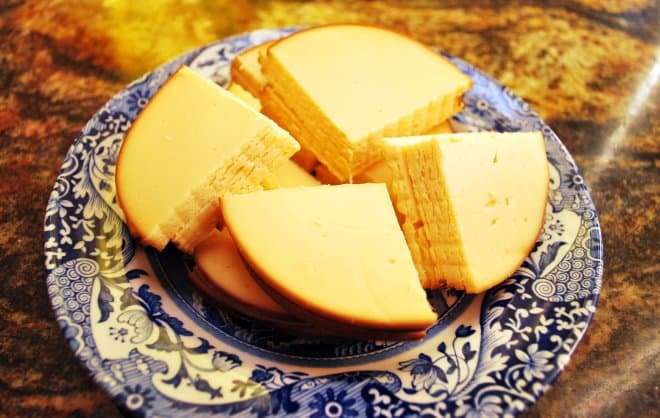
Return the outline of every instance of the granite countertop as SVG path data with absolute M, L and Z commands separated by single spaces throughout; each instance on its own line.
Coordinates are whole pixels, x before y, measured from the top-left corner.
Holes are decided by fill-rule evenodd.
M 42 225 L 47 200 L 67 150 L 90 116 L 127 82 L 183 51 L 226 36 L 256 28 L 316 24 L 339 21 L 369 22 L 391 27 L 475 64 L 522 96 L 558 134 L 579 165 L 599 212 L 604 237 L 605 269 L 601 297 L 593 323 L 558 381 L 523 417 L 597 417 L 660 416 L 658 310 L 658 208 L 660 204 L 660 86 L 660 24 L 658 4 L 652 0 L 484 1 L 270 1 L 266 0 L 138 2 L 48 2 L 8 0 L 0 6 L 0 202 L 0 416 L 63 417 L 120 416 L 116 407 L 90 378 L 69 349 L 52 314 L 45 283 Z

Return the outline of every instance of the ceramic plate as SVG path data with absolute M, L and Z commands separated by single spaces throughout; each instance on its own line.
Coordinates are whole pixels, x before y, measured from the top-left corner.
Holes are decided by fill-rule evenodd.
M 417 415 L 482 417 L 515 415 L 537 400 L 560 373 L 585 332 L 593 314 L 600 289 L 602 273 L 601 233 L 595 209 L 577 168 L 558 138 L 520 98 L 474 67 L 458 59 L 447 57 L 474 80 L 474 87 L 465 97 L 466 109 L 451 121 L 457 130 L 542 131 L 547 148 L 551 182 L 544 227 L 532 253 L 510 279 L 486 293 L 473 296 L 443 290 L 429 293 L 429 299 L 440 316 L 423 341 L 411 342 L 309 340 L 281 334 L 250 319 L 219 309 L 190 287 L 185 277 L 191 262 L 174 249 L 160 253 L 137 246 L 129 236 L 115 197 L 113 174 L 118 150 L 131 122 L 172 72 L 184 63 L 224 86 L 228 81 L 230 60 L 244 48 L 284 35 L 292 30 L 262 30 L 220 41 L 181 56 L 136 81 L 117 94 L 94 115 L 69 150 L 49 200 L 45 221 L 45 249 L 48 290 L 57 319 L 73 351 L 122 410 L 132 416 L 208 416 L 216 414 L 258 416 L 295 414 L 316 417 L 391 416 Z

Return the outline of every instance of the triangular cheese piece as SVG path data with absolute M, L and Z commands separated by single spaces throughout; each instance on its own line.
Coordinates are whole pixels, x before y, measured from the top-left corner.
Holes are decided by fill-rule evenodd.
M 476 293 L 484 291 L 503 281 L 519 267 L 531 251 L 543 224 L 549 184 L 548 162 L 541 133 L 488 133 L 450 134 L 386 139 L 387 158 L 391 163 L 393 179 L 390 183 L 390 192 L 402 222 L 402 226 L 425 288 L 450 287 Z
M 363 184 L 276 189 L 239 195 L 228 195 L 221 199 L 223 215 L 227 226 L 238 248 L 276 300 L 303 319 L 313 318 L 357 328 L 382 330 L 392 333 L 414 333 L 430 326 L 436 318 L 419 283 L 419 279 L 384 184 Z
M 220 218 L 218 198 L 228 192 L 237 193 L 260 189 L 264 179 L 300 148 L 297 142 L 287 133 L 270 120 L 252 109 L 224 89 L 186 67 L 181 67 L 155 94 L 133 123 L 124 140 L 118 158 L 116 169 L 117 196 L 131 232 L 145 243 L 161 250 L 171 240 L 183 251 L 190 253 L 198 242 L 215 227 Z

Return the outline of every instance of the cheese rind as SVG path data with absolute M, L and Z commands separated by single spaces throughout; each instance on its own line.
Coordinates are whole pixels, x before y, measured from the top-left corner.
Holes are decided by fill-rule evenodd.
M 131 233 L 160 251 L 171 240 L 184 252 L 191 253 L 197 243 L 214 228 L 221 216 L 218 198 L 228 192 L 237 193 L 260 189 L 263 180 L 275 169 L 300 148 L 297 142 L 287 133 L 267 118 L 250 108 L 224 89 L 186 67 L 181 67 L 159 90 L 139 115 L 126 135 L 119 154 L 116 169 L 117 196 Z
M 272 44 L 261 58 L 262 70 L 268 82 L 260 94 L 264 112 L 288 130 L 288 122 L 293 114 L 293 123 L 302 126 L 301 135 L 297 137 L 303 146 L 311 150 L 330 171 L 343 182 L 377 162 L 382 156 L 376 143 L 382 137 L 419 134 L 446 119 L 462 108 L 461 95 L 470 88 L 472 81 L 447 60 L 425 46 L 399 34 L 380 28 L 360 25 L 340 24 L 323 26 L 301 31 Z M 272 102 L 277 100 L 284 102 L 289 112 L 283 115 Z
M 272 190 L 239 195 L 227 195 L 221 200 L 225 222 L 241 253 L 258 274 L 262 281 L 277 294 L 303 309 L 334 322 L 372 329 L 380 329 L 395 332 L 411 332 L 423 330 L 432 324 L 436 317 L 426 299 L 386 190 L 383 184 L 324 186 Z
M 402 222 L 402 227 L 425 288 L 450 287 L 476 293 L 484 291 L 503 281 L 519 267 L 533 247 L 543 223 L 549 184 L 548 164 L 542 134 L 535 133 L 465 133 L 386 139 L 387 155 L 393 170 L 393 179 L 388 186 Z
M 235 309 L 262 318 L 275 317 L 293 319 L 291 315 L 271 298 L 257 283 L 244 263 L 229 233 L 226 228 L 221 231 L 215 229 L 202 241 L 197 246 L 194 253 L 194 258 L 196 267 L 214 289 L 224 295 L 217 298 L 222 299 Z

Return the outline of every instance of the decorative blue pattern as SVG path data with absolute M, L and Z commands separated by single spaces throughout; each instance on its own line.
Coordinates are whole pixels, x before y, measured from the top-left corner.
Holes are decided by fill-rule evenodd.
M 289 29 L 252 32 L 218 42 L 181 56 L 136 81 L 116 95 L 94 115 L 70 149 L 48 202 L 44 230 L 48 290 L 58 322 L 73 351 L 125 413 L 136 416 L 211 416 L 218 413 L 259 417 L 295 414 L 314 417 L 395 416 L 483 417 L 516 415 L 536 400 L 556 378 L 585 332 L 595 308 L 602 277 L 602 241 L 597 216 L 582 177 L 558 138 L 519 97 L 469 64 L 452 57 L 446 56 L 474 80 L 474 88 L 465 96 L 466 108 L 452 122 L 456 129 L 514 131 L 542 130 L 551 168 L 551 188 L 544 227 L 531 255 L 511 278 L 485 294 L 468 298 L 460 292 L 433 292 L 428 297 L 442 316 L 423 342 L 393 343 L 374 341 L 313 341 L 281 334 L 248 319 L 218 309 L 190 288 L 185 278 L 189 260 L 172 250 L 156 255 L 147 253 L 130 239 L 114 192 L 114 168 L 119 147 L 132 121 L 170 74 L 184 63 L 221 84 L 229 82 L 229 61 L 244 48 L 290 33 Z

